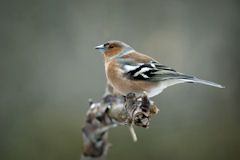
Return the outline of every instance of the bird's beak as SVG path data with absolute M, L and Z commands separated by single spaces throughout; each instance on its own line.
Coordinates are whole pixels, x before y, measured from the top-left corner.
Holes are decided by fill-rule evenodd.
M 99 45 L 95 47 L 96 50 L 103 54 L 105 51 L 104 45 Z

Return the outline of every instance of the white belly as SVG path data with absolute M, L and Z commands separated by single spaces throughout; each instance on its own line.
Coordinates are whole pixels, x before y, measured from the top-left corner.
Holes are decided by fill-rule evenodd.
M 154 88 L 153 88 L 147 92 L 147 93 L 149 97 L 153 97 L 161 93 L 164 89 L 168 87 L 176 84 L 183 83 L 186 81 L 182 80 L 176 79 L 178 80 L 168 80 L 159 82 L 159 85 Z

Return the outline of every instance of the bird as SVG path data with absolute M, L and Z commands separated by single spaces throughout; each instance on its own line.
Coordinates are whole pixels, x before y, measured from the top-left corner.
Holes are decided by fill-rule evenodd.
M 144 92 L 150 98 L 155 96 L 161 93 L 165 89 L 173 85 L 184 83 L 197 83 L 211 86 L 219 88 L 225 88 L 222 85 L 209 81 L 201 79 L 191 75 L 181 73 L 167 66 L 160 63 L 153 58 L 145 54 L 141 53 L 137 51 L 129 45 L 121 41 L 115 40 L 110 40 L 103 44 L 96 46 L 95 48 L 98 52 L 103 54 L 104 58 L 105 72 L 107 81 L 113 88 L 116 93 L 125 96 L 130 93 L 134 93 L 137 95 L 142 95 Z

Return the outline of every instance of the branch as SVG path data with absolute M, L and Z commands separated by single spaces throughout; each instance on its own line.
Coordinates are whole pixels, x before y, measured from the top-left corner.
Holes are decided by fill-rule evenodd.
M 145 94 L 141 96 L 137 97 L 134 93 L 130 93 L 125 97 L 118 95 L 112 95 L 114 94 L 107 95 L 99 102 L 93 103 L 91 100 L 89 103 L 90 108 L 87 112 L 85 125 L 82 130 L 83 138 L 83 149 L 82 160 L 101 160 L 105 159 L 108 149 L 109 145 L 107 141 L 108 134 L 108 130 L 119 125 L 124 125 L 129 126 L 134 142 L 137 138 L 133 128 L 134 125 L 140 127 L 146 128 L 149 127 L 149 123 L 153 114 L 155 114 L 158 112 L 158 108 L 151 102 Z

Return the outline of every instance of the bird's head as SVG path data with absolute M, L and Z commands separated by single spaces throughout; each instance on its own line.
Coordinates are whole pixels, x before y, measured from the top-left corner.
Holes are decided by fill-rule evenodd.
M 120 41 L 114 40 L 110 41 L 109 41 L 101 45 L 96 46 L 95 49 L 101 53 L 105 55 L 103 56 L 107 59 L 111 59 L 117 57 L 122 57 L 120 56 L 125 55 L 129 53 L 134 52 L 134 49 L 125 43 Z

